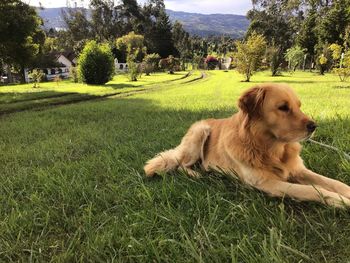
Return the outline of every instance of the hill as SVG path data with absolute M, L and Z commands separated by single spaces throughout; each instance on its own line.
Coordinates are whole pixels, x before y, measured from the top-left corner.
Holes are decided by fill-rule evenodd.
M 166 10 L 172 22 L 177 20 L 181 22 L 189 33 L 193 35 L 205 36 L 214 35 L 221 35 L 225 34 L 235 38 L 239 38 L 243 36 L 249 25 L 249 21 L 246 17 L 241 15 L 221 14 L 212 14 L 208 15 L 196 13 L 191 13 L 179 11 Z M 43 10 L 39 10 L 39 15 L 43 18 L 45 27 L 48 28 L 65 28 L 61 10 L 66 8 L 47 8 Z

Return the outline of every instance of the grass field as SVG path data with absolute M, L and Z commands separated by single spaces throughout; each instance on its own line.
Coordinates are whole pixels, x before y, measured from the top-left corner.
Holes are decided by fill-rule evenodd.
M 146 180 L 142 171 L 145 161 L 161 151 L 176 146 L 191 123 L 199 119 L 228 117 L 237 110 L 236 101 L 244 89 L 261 82 L 286 82 L 296 89 L 303 104 L 302 109 L 320 123 L 314 139 L 350 152 L 350 84 L 340 83 L 335 76 L 300 72 L 272 78 L 267 71 L 253 76 L 252 83 L 239 82 L 242 78 L 236 72 L 209 72 L 202 80 L 198 71 L 187 77 L 162 75 L 149 77 L 148 83 L 139 82 L 137 87 L 131 87 L 122 76 L 113 80 L 120 84 L 117 89 L 128 89 L 128 97 L 112 97 L 76 104 L 57 106 L 46 104 L 43 108 L 33 106 L 40 95 L 25 86 L 0 87 L 0 107 L 4 113 L 0 118 L 0 261 L 41 262 L 289 262 L 345 262 L 350 259 L 350 214 L 348 210 L 340 210 L 309 202 L 302 203 L 291 200 L 273 198 L 216 173 L 206 174 L 196 181 L 178 172 Z M 350 163 L 339 154 L 309 143 L 304 143 L 303 157 L 308 168 L 350 184 Z M 41 92 L 65 93 L 104 94 L 111 87 L 93 87 L 66 83 L 66 88 L 52 88 L 53 82 L 42 86 Z M 29 103 L 24 112 L 6 114 L 6 107 L 16 109 L 16 103 Z

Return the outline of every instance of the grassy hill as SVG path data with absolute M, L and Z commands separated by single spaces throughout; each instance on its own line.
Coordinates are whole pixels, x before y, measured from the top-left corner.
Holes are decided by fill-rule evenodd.
M 177 20 L 181 22 L 186 30 L 190 33 L 194 35 L 204 36 L 215 35 L 228 35 L 234 38 L 239 38 L 243 36 L 249 25 L 249 21 L 246 17 L 241 15 L 219 14 L 204 15 L 204 14 L 182 12 L 167 10 L 168 15 L 173 22 Z M 38 10 L 40 15 L 44 20 L 45 27 L 50 28 L 64 28 L 65 26 L 62 16 L 61 12 L 62 8 L 47 8 L 43 10 Z
M 203 173 L 203 177 L 195 180 L 179 172 L 147 179 L 142 170 L 144 163 L 159 152 L 177 145 L 190 125 L 199 119 L 227 117 L 237 111 L 236 102 L 243 90 L 257 83 L 268 82 L 288 82 L 298 93 L 302 102 L 302 110 L 316 120 L 319 126 L 314 139 L 328 143 L 346 151 L 350 150 L 349 84 L 340 82 L 335 75 L 322 76 L 308 72 L 299 72 L 271 78 L 269 71 L 252 76 L 252 83 L 240 82 L 244 78 L 235 72 L 212 71 L 201 78 L 199 71 L 183 79 L 183 73 L 174 76 L 159 74 L 142 78 L 140 83 L 129 82 L 124 76 L 118 76 L 105 86 L 90 86 L 66 82 L 61 84 L 47 83 L 37 90 L 24 85 L 0 86 L 0 105 L 6 106 L 26 101 L 32 105 L 27 111 L 1 115 L 0 168 L 1 173 L 0 196 L 0 262 L 267 262 L 346 262 L 350 257 L 350 211 L 336 209 L 309 202 L 297 202 L 290 199 L 273 198 L 218 173 Z M 305 142 L 302 155 L 307 166 L 317 172 L 350 184 L 350 165 L 342 156 L 319 146 Z M 111 97 L 67 105 L 47 105 L 39 110 L 35 107 L 44 92 L 64 93 L 68 91 L 83 94 L 98 95 L 125 90 L 124 97 Z M 128 93 L 142 88 L 140 92 Z

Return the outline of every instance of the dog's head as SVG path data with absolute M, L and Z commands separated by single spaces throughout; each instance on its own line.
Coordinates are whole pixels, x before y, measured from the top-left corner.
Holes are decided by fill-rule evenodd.
M 262 84 L 252 88 L 243 93 L 239 100 L 239 107 L 241 111 L 247 118 L 247 124 L 259 124 L 258 126 L 263 128 L 265 133 L 267 133 L 277 140 L 285 142 L 297 142 L 310 137 L 317 127 L 315 122 L 300 110 L 301 105 L 300 101 L 294 92 L 289 86 L 282 84 Z

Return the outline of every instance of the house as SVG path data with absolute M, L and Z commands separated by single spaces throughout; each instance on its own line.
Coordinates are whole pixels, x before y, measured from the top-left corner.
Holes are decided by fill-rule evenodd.
M 127 72 L 128 70 L 128 64 L 126 63 L 119 63 L 117 58 L 116 57 L 114 61 L 116 74 L 118 72 Z
M 65 79 L 69 77 L 70 68 L 76 66 L 77 64 L 77 56 L 71 51 L 67 51 L 69 52 L 59 52 L 51 53 L 47 55 L 44 62 L 45 66 L 38 68 L 42 70 L 45 75 L 47 81 L 48 80 L 49 81 L 55 79 L 56 77 L 60 77 L 61 79 Z M 25 78 L 26 82 L 30 82 L 31 81 L 29 75 L 30 71 L 29 69 L 25 69 Z

